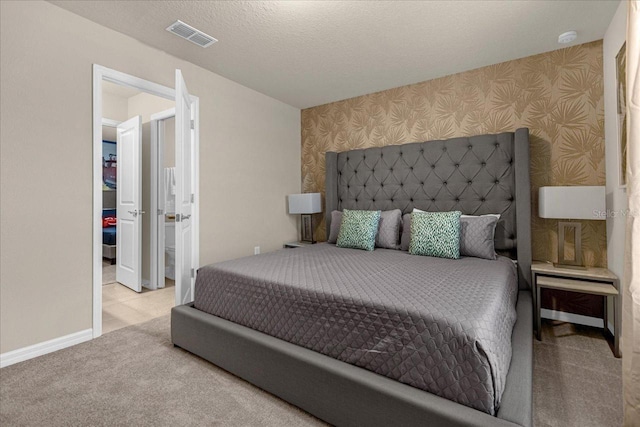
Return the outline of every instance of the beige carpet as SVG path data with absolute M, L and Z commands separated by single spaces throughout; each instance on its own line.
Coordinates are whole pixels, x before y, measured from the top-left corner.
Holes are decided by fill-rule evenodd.
M 213 425 L 222 426 L 319 426 L 325 424 L 315 418 L 171 344 L 169 334 L 169 317 L 165 316 L 148 322 L 118 330 L 92 341 L 2 369 L 0 373 L 0 426 L 120 425 L 157 426 Z M 535 342 L 535 382 L 534 386 L 536 426 L 620 426 L 622 412 L 621 401 L 620 360 L 614 358 L 598 330 L 562 324 L 557 327 L 545 322 L 543 343 Z
M 535 425 L 539 427 L 555 426 L 598 427 L 618 427 L 622 425 L 622 383 L 621 360 L 614 357 L 608 342 L 604 339 L 601 329 L 586 327 L 560 322 L 545 321 L 543 325 L 542 342 L 534 341 L 534 414 Z
M 142 324 L 121 329 L 80 345 L 4 368 L 0 372 L 0 422 L 2 426 L 165 426 L 312 426 L 323 425 L 320 421 L 203 360 L 173 346 L 170 341 L 168 315 Z

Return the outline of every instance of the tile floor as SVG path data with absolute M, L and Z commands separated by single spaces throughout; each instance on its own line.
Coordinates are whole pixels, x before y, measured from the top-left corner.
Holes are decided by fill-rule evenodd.
M 103 262 L 102 313 L 102 330 L 103 334 L 128 326 L 148 321 L 154 318 L 169 314 L 171 309 L 175 304 L 175 291 L 174 280 L 166 279 L 165 288 L 154 290 L 143 289 L 140 294 L 120 284 L 115 281 L 115 267 Z M 105 278 L 113 268 L 113 280 L 105 285 Z
M 103 259 L 102 270 L 102 284 L 105 285 L 116 282 L 116 266 L 114 263 L 113 266 L 110 262 Z

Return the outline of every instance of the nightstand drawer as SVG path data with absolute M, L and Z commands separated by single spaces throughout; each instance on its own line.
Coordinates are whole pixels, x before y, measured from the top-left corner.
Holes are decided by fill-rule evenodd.
M 590 282 L 582 280 L 568 279 L 546 276 L 538 276 L 537 283 L 539 287 L 569 291 L 580 292 L 598 295 L 609 296 L 618 295 L 618 291 L 613 285 L 608 283 Z

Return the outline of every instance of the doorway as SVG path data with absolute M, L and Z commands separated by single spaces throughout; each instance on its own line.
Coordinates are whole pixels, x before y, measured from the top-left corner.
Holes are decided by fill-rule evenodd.
M 156 178 L 151 180 L 151 211 L 157 213 L 151 217 L 151 247 L 156 249 L 151 255 L 151 282 L 156 284 L 158 289 L 175 284 L 176 262 L 176 253 L 175 249 L 176 241 L 175 229 L 176 221 L 176 196 L 175 167 L 176 163 L 175 134 L 175 107 L 152 115 L 150 124 L 151 128 L 151 175 Z M 176 305 L 180 303 L 176 299 Z
M 157 162 L 163 156 L 159 152 L 157 144 L 162 143 L 165 121 L 175 120 L 175 156 L 178 161 L 175 166 L 175 190 L 176 195 L 175 224 L 175 283 L 173 301 L 176 305 L 192 301 L 196 270 L 198 265 L 198 210 L 199 98 L 189 95 L 180 70 L 176 70 L 176 90 L 94 64 L 93 83 L 94 210 L 93 255 L 93 336 L 98 338 L 103 332 L 103 299 L 102 294 L 104 253 L 102 232 L 103 226 L 104 191 L 103 124 L 116 128 L 117 142 L 117 154 L 113 159 L 115 164 L 120 157 L 121 162 L 117 166 L 117 178 L 123 190 L 111 195 L 118 211 L 118 248 L 115 260 L 117 267 L 117 282 L 126 282 L 127 286 L 136 291 L 142 291 L 142 286 L 152 290 L 165 287 L 165 283 L 158 274 L 158 256 L 166 254 L 164 242 L 166 233 L 158 234 L 159 197 L 157 192 L 165 186 L 157 182 L 160 166 Z M 155 113 L 150 121 L 148 113 L 143 126 L 141 115 L 106 120 L 103 105 L 103 87 L 111 85 L 136 92 L 147 98 L 160 97 L 165 109 L 168 101 L 179 108 L 173 108 L 171 117 L 164 108 L 159 119 Z M 144 126 L 147 134 L 151 133 L 152 145 L 147 142 L 145 155 L 155 157 L 144 171 L 139 160 L 143 152 L 141 135 Z M 142 278 L 143 257 L 147 275 Z M 141 237 L 144 230 L 146 235 L 145 246 Z M 143 189 L 142 173 L 147 179 Z M 106 296 L 109 305 L 112 297 Z

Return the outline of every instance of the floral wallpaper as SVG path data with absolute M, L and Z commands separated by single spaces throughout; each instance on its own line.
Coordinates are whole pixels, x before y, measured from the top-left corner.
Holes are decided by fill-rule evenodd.
M 557 221 L 541 219 L 537 216 L 537 201 L 538 187 L 546 185 L 605 185 L 605 164 L 602 41 L 596 41 L 406 86 L 302 110 L 302 188 L 304 192 L 324 192 L 325 151 L 337 151 L 508 131 L 523 127 L 530 128 L 531 154 L 533 259 L 557 261 Z M 591 266 L 606 266 L 606 221 L 583 221 L 583 255 L 585 264 Z M 324 219 L 317 215 L 317 235 L 321 241 L 326 238 Z

